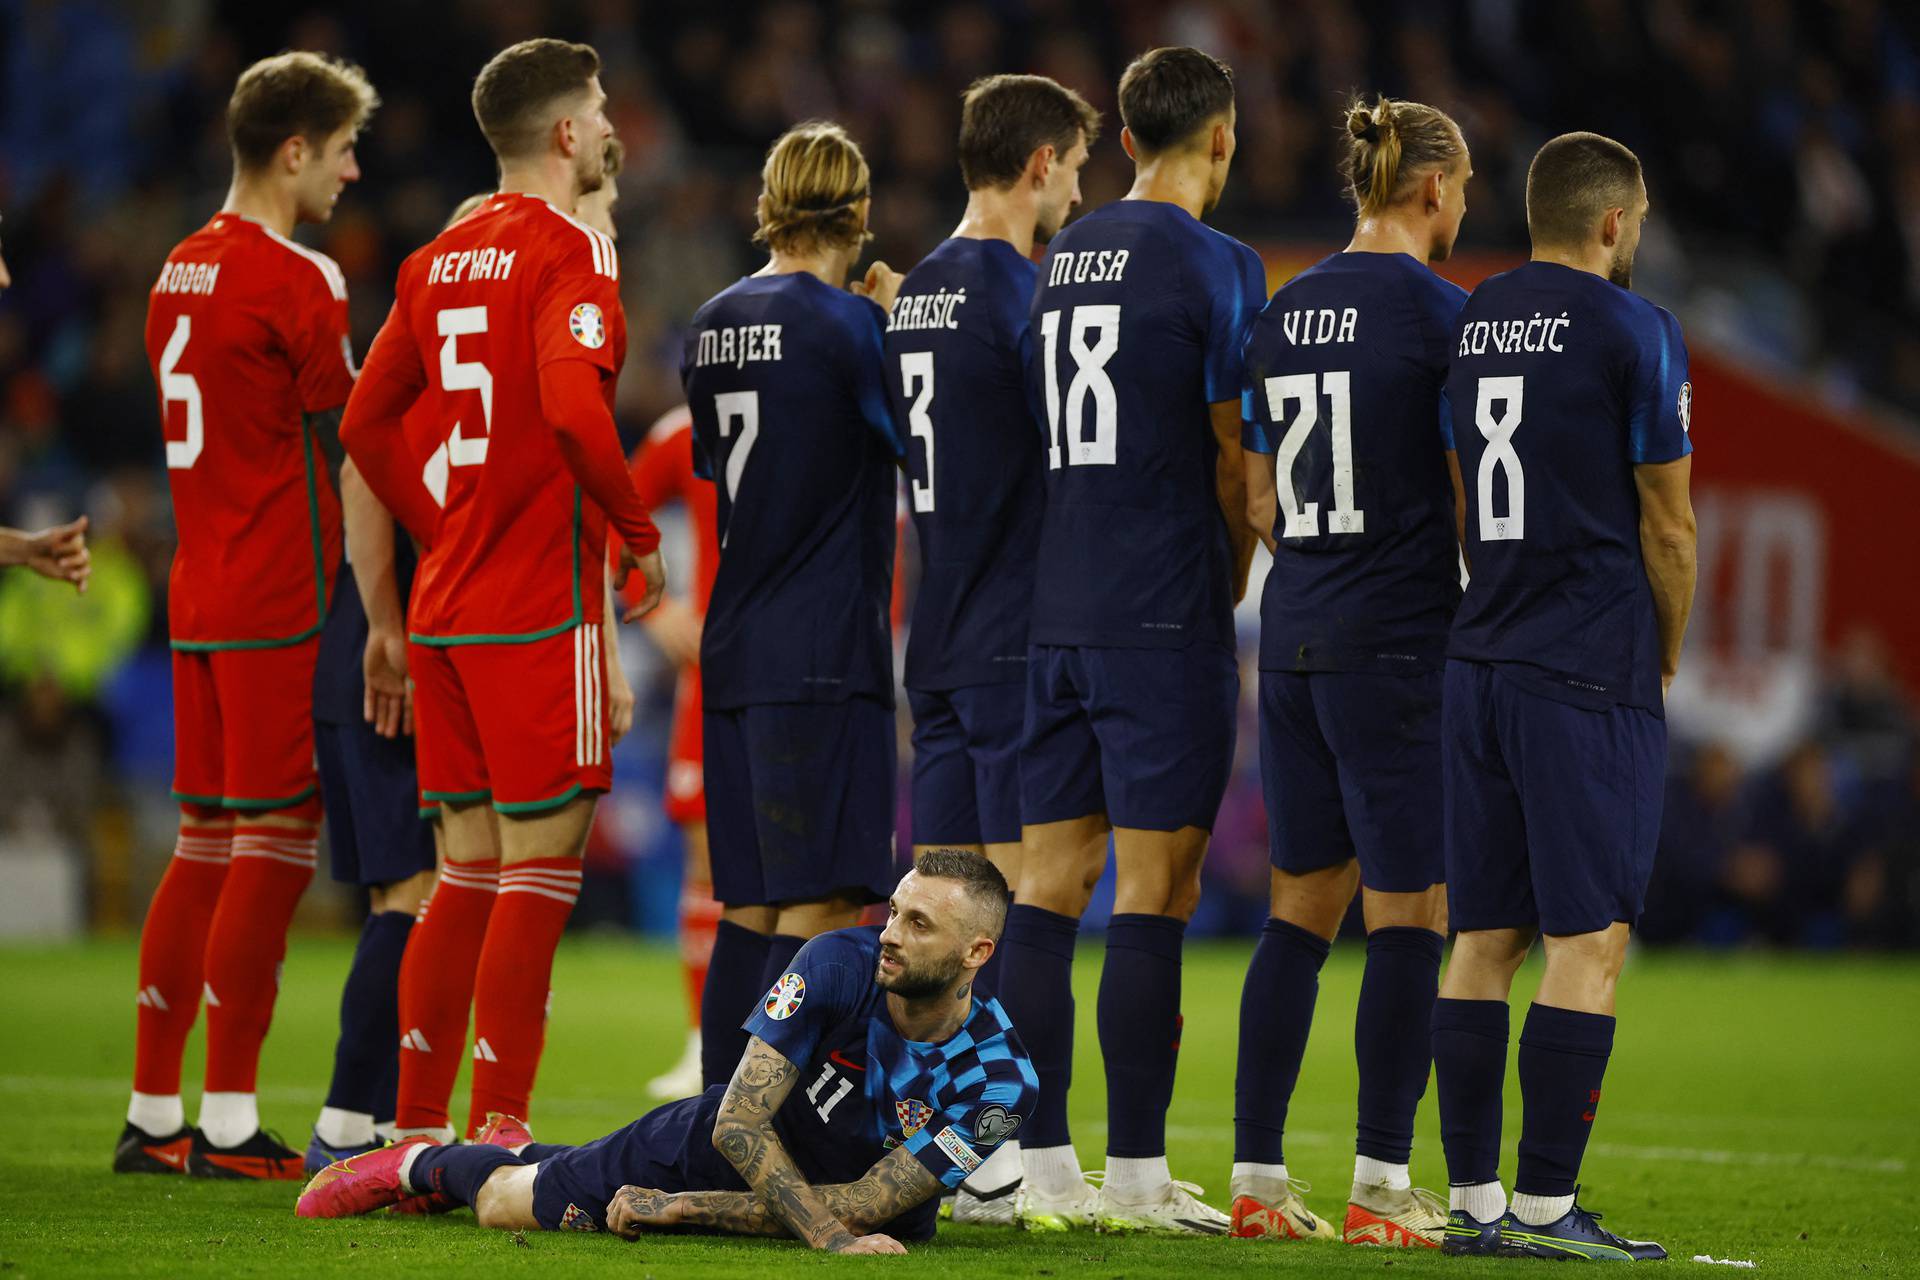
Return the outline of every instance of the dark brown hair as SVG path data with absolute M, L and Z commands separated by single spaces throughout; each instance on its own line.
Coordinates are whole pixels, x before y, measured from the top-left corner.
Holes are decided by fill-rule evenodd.
M 1357 97 L 1350 101 L 1345 112 L 1347 151 L 1341 166 L 1348 196 L 1361 216 L 1380 212 L 1402 198 L 1424 172 L 1434 166 L 1449 168 L 1465 151 L 1464 139 L 1453 119 L 1429 105 L 1380 97 L 1370 107 Z
M 583 92 L 600 70 L 599 56 L 590 46 L 546 37 L 522 41 L 496 54 L 477 75 L 471 98 L 476 120 L 498 158 L 520 158 L 538 149 L 547 124 L 546 113 L 557 100 Z
M 1642 167 L 1636 155 L 1621 143 L 1593 132 L 1574 132 L 1555 137 L 1542 146 L 1531 163 L 1527 177 L 1526 202 L 1529 231 L 1534 244 L 1571 245 L 1582 243 L 1595 233 L 1599 222 L 1609 208 L 1631 208 L 1642 183 Z
M 317 143 L 345 127 L 361 128 L 379 104 L 378 96 L 359 65 L 308 51 L 289 51 L 256 62 L 241 73 L 227 107 L 227 131 L 237 167 L 250 171 L 266 166 L 286 140 L 299 135 Z
M 1003 873 L 981 853 L 970 850 L 947 848 L 935 848 L 924 851 L 916 857 L 914 870 L 921 876 L 956 880 L 963 884 L 969 898 L 981 910 L 982 930 L 997 941 L 1000 936 L 1013 896 Z
M 1063 158 L 1081 135 L 1090 149 L 1099 134 L 1099 113 L 1079 95 L 1046 76 L 1002 74 L 976 80 L 964 93 L 957 151 L 963 179 L 969 190 L 984 188 L 1004 189 L 1020 178 L 1033 152 L 1042 146 L 1053 145 L 1057 158 Z
M 1123 122 L 1139 146 L 1150 153 L 1183 142 L 1214 117 L 1227 112 L 1234 103 L 1233 75 L 1225 63 L 1192 47 L 1161 47 L 1142 54 L 1127 66 L 1119 84 L 1119 109 Z

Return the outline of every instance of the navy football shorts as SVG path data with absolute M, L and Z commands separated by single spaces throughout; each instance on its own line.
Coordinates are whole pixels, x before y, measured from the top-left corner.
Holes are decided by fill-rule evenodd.
M 1447 876 L 1450 920 L 1454 930 L 1536 927 L 1549 936 L 1579 935 L 1638 920 L 1651 874 L 1663 806 L 1666 739 L 1665 722 L 1645 709 L 1620 705 L 1601 710 L 1586 709 L 1530 692 L 1491 664 L 1450 660 L 1445 675 L 1442 721 Z
M 631 1185 L 673 1192 L 705 1190 L 746 1190 L 746 1186 L 732 1166 L 712 1148 L 711 1135 L 723 1089 L 717 1085 L 706 1093 L 661 1106 L 613 1133 L 581 1146 L 568 1148 L 537 1161 L 533 1207 L 536 1223 L 548 1230 L 606 1231 L 605 1209 L 622 1186 Z
M 1034 645 L 1029 651 L 1026 715 L 1019 760 L 1023 818 L 1029 824 L 1063 821 L 1103 812 L 1114 827 L 1172 832 L 1188 826 L 1212 830 L 1230 773 L 1234 748 L 1239 678 L 1233 651 L 1221 646 L 1197 642 L 1182 649 L 1120 648 Z
M 876 700 L 856 697 L 837 703 L 764 704 L 732 709 L 705 708 L 703 752 L 712 879 L 715 899 L 728 906 L 767 905 L 819 899 L 844 891 L 874 902 L 888 899 L 897 881 L 894 842 L 897 749 L 894 711 Z
M 1271 862 L 1278 870 L 1301 874 L 1339 865 L 1357 856 L 1363 885 L 1379 892 L 1418 893 L 1445 879 L 1440 741 L 1441 675 L 1437 672 L 1402 675 L 1377 673 L 1261 671 L 1259 701 L 1260 765 L 1269 824 Z
M 412 737 L 383 738 L 364 722 L 343 725 L 315 722 L 314 738 L 333 880 L 365 886 L 390 884 L 436 868 L 432 821 L 421 816 Z
M 913 839 L 916 845 L 1014 843 L 1022 838 L 1018 754 L 1025 713 L 1026 687 L 1021 681 L 937 691 L 907 690 L 914 722 L 911 807 Z

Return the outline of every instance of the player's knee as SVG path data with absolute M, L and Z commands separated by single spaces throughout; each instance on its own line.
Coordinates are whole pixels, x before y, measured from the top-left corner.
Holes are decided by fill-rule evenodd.
M 1610 984 L 1617 979 L 1624 965 L 1629 934 L 1625 924 L 1617 924 L 1609 929 L 1577 935 L 1549 936 L 1545 943 L 1547 964 L 1570 975 L 1578 975 L 1590 981 L 1598 981 Z
M 1272 871 L 1270 891 L 1270 914 L 1275 918 L 1331 940 L 1337 933 L 1359 884 L 1358 863 L 1350 860 L 1338 866 L 1304 874 L 1290 873 L 1276 868 Z
M 1390 928 L 1421 928 L 1443 935 L 1447 932 L 1448 918 L 1444 885 L 1435 885 L 1424 891 L 1405 893 L 1379 892 L 1367 889 L 1363 896 L 1363 909 L 1365 925 L 1368 931 Z

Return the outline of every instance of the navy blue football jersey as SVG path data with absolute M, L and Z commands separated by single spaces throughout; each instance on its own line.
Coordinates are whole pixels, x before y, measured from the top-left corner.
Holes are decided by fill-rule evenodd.
M 1233 548 L 1217 496 L 1217 452 L 1207 406 L 1241 397 L 1243 344 L 1266 295 L 1263 265 L 1255 252 L 1170 203 L 1122 199 L 1077 219 L 1053 239 L 1032 306 L 1031 394 L 1046 413 L 1046 493 L 1030 638 L 1034 644 L 1177 648 L 1198 641 L 1232 645 Z
M 321 635 L 313 682 L 313 715 L 316 722 L 340 725 L 361 723 L 364 710 L 364 655 L 370 628 L 350 562 L 342 561 Z M 415 566 L 415 552 L 410 537 L 396 523 L 394 535 L 394 554 L 398 593 L 403 609 L 409 597 Z
M 743 1025 L 798 1068 L 801 1077 L 773 1121 L 784 1145 L 811 1182 L 855 1181 L 889 1150 L 902 1144 L 949 1190 L 965 1179 L 1002 1141 L 1014 1136 L 1032 1111 L 1038 1090 L 1037 1075 L 998 1000 L 975 995 L 967 1020 L 953 1036 L 939 1043 L 906 1040 L 892 1025 L 885 992 L 875 982 L 880 945 L 877 926 L 832 931 L 809 940 Z M 904 1227 L 923 1219 L 929 1235 L 937 1204 L 931 1201 L 898 1220 Z
M 1486 281 L 1471 295 L 1454 328 L 1447 395 L 1467 496 L 1467 550 L 1472 573 L 1447 648 L 1451 657 L 1504 664 L 1537 691 L 1581 706 L 1631 705 L 1662 712 L 1657 622 L 1640 547 L 1636 464 L 1671 462 L 1691 452 L 1689 359 L 1674 315 L 1601 277 L 1553 263 L 1534 262 Z
M 1447 341 L 1467 293 L 1404 253 L 1345 252 L 1332 255 L 1282 286 L 1256 322 L 1245 351 L 1246 377 L 1242 403 L 1244 448 L 1275 457 L 1275 557 L 1262 594 L 1261 668 L 1280 671 L 1417 671 L 1438 669 L 1460 592 L 1452 491 L 1444 455 L 1453 445 L 1440 403 L 1448 366 Z
M 721 556 L 703 631 L 701 659 L 705 705 L 715 710 L 767 703 L 836 702 L 858 694 L 892 704 L 893 677 L 889 610 L 895 540 L 895 464 L 902 451 L 885 393 L 882 336 L 885 314 L 876 304 L 803 273 L 744 278 L 709 301 L 695 314 L 682 357 L 682 379 L 692 417 L 695 471 L 716 483 Z
M 1026 392 L 1026 365 L 1031 344 L 1028 314 L 1038 269 L 1004 240 L 952 238 L 939 245 L 905 278 L 887 325 L 885 344 L 889 393 L 897 423 L 905 427 L 912 508 L 923 563 L 905 662 L 905 684 L 913 689 L 944 690 L 1024 679 L 1034 576 L 1033 559 L 1044 501 L 1042 445 Z

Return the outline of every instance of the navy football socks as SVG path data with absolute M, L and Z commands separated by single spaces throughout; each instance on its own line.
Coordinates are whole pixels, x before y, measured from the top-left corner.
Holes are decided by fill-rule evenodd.
M 1432 1037 L 1422 1031 L 1431 1027 L 1443 947 L 1442 935 L 1417 926 L 1375 929 L 1368 935 L 1366 962 L 1357 1006 L 1355 1041 L 1359 1078 L 1356 1154 L 1399 1166 L 1409 1162 L 1416 1110 L 1426 1087 L 1432 1059 Z
M 1530 1007 L 1520 1038 L 1519 1075 L 1524 1104 L 1515 1185 L 1516 1195 L 1572 1196 L 1591 1130 L 1614 1037 L 1615 1017 L 1569 1010 L 1535 1003 Z
M 393 1118 L 398 1068 L 398 983 L 401 961 L 415 917 L 412 913 L 391 911 L 372 914 L 365 920 L 342 992 L 333 1074 L 326 1101 L 328 1107 L 384 1119 Z
M 1331 945 L 1311 931 L 1271 917 L 1262 927 L 1245 979 L 1240 1009 L 1238 1059 L 1235 1084 L 1235 1163 L 1284 1164 L 1283 1135 L 1290 1099 L 1300 1072 L 1317 995 L 1318 977 Z
M 1505 1001 L 1477 1001 L 1436 998 L 1431 1021 L 1434 1070 L 1442 1137 L 1450 1183 L 1457 1187 L 1497 1182 L 1501 1136 L 1503 1097 L 1510 1012 Z
M 1111 917 L 1098 1000 L 1098 1029 L 1108 1088 L 1108 1156 L 1133 1159 L 1165 1156 L 1166 1113 L 1171 1101 L 1181 1032 L 1181 964 L 1185 922 L 1171 917 L 1125 912 Z
M 485 1144 L 450 1144 L 425 1146 L 414 1159 L 405 1181 L 418 1195 L 436 1192 L 445 1194 L 466 1205 L 472 1205 L 480 1189 L 493 1172 L 500 1167 L 528 1163 L 506 1148 Z
M 744 1052 L 748 1038 L 741 1025 L 768 987 L 762 980 L 766 968 L 769 945 L 768 937 L 723 919 L 717 923 L 714 944 L 701 1003 L 701 1055 L 704 1086 L 729 1082 Z
M 1016 902 L 1009 911 L 1002 939 L 1003 956 L 998 997 L 1027 1050 L 1039 1084 L 1035 1108 L 1021 1135 L 1023 1148 L 1051 1148 L 1070 1144 L 1066 1099 L 1071 1080 L 1075 1004 L 1071 984 L 1072 964 L 1079 927 L 1078 919 Z
M 775 933 L 768 938 L 768 950 L 761 977 L 760 990 L 756 995 L 764 995 L 788 972 L 794 958 L 807 940 L 796 936 Z

